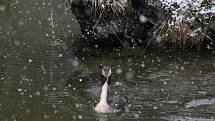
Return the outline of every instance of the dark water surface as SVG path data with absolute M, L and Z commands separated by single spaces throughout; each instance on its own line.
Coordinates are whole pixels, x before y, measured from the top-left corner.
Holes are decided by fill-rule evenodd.
M 111 120 L 115 121 L 124 120 L 175 121 L 215 121 L 215 54 L 207 52 L 201 53 L 189 52 L 167 52 L 155 49 L 144 51 L 139 49 L 125 50 L 102 50 L 84 45 L 80 37 L 80 28 L 72 15 L 66 9 L 64 1 L 48 1 L 36 0 L 32 1 L 24 0 L 10 1 L 4 0 L 0 2 L 0 88 L 0 121 L 40 121 L 44 120 L 57 121 L 85 120 L 90 121 L 98 120 L 103 121 Z M 112 65 L 113 69 L 112 83 L 110 85 L 110 94 L 113 97 L 121 96 L 126 98 L 128 102 L 120 113 L 103 115 L 95 113 L 91 108 L 98 100 L 101 87 L 99 65 L 103 63 L 107 63 Z

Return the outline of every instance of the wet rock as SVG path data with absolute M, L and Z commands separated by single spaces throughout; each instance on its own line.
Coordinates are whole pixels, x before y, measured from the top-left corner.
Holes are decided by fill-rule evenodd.
M 73 14 L 75 15 L 80 25 L 82 33 L 89 42 L 93 44 L 103 44 L 120 45 L 126 48 L 131 47 L 137 45 L 147 44 L 149 40 L 153 35 L 152 31 L 154 26 L 161 20 L 161 10 L 157 9 L 158 7 L 152 6 L 154 5 L 149 5 L 147 1 L 143 0 L 132 0 L 130 3 L 126 0 L 123 1 L 128 3 L 126 4 L 121 4 L 125 6 L 121 6 L 118 11 L 117 8 L 113 8 L 112 4 L 104 5 L 97 6 L 91 1 L 85 1 L 75 0 L 69 1 Z

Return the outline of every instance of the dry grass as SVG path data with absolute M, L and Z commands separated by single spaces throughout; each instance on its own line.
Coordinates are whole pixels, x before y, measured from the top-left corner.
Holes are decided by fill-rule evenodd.
M 192 20 L 192 21 L 185 19 L 188 18 L 192 18 L 197 11 L 188 10 L 185 17 L 182 21 L 177 21 L 173 18 L 170 16 L 172 15 L 170 11 L 169 13 L 170 13 L 166 18 L 163 23 L 159 25 L 157 29 L 155 31 L 156 36 L 159 36 L 161 40 L 162 40 L 165 42 L 170 42 L 173 44 L 178 45 L 182 47 L 189 43 L 196 44 L 194 45 L 201 46 L 205 39 L 206 38 L 210 40 L 213 41 L 209 35 L 208 34 L 208 30 L 209 26 L 213 19 L 214 15 L 210 15 L 207 17 L 199 15 L 197 18 L 195 15 L 195 20 Z M 208 4 L 209 7 L 212 4 Z
M 106 10 L 108 9 L 113 11 L 114 12 L 123 12 L 126 8 L 127 6 L 128 8 L 128 0 L 90 0 L 93 4 L 95 9 L 101 11 L 105 9 Z

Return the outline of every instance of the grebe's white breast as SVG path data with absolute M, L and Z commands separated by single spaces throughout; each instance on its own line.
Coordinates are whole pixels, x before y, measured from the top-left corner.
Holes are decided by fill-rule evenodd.
M 107 103 L 99 103 L 95 106 L 94 110 L 98 113 L 113 113 L 121 111 L 122 110 L 117 109 L 113 107 Z
M 108 104 L 107 99 L 108 88 L 108 84 L 107 81 L 103 84 L 102 89 L 99 103 L 94 107 L 94 110 L 99 113 L 111 113 L 118 112 L 121 111 L 112 106 Z

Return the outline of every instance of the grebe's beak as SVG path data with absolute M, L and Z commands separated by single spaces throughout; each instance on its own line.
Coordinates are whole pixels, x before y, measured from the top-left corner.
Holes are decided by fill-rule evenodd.
M 106 82 L 108 80 L 111 75 L 112 71 L 111 73 L 111 69 L 110 66 L 106 65 L 103 65 L 102 68 L 102 75 L 106 78 Z

